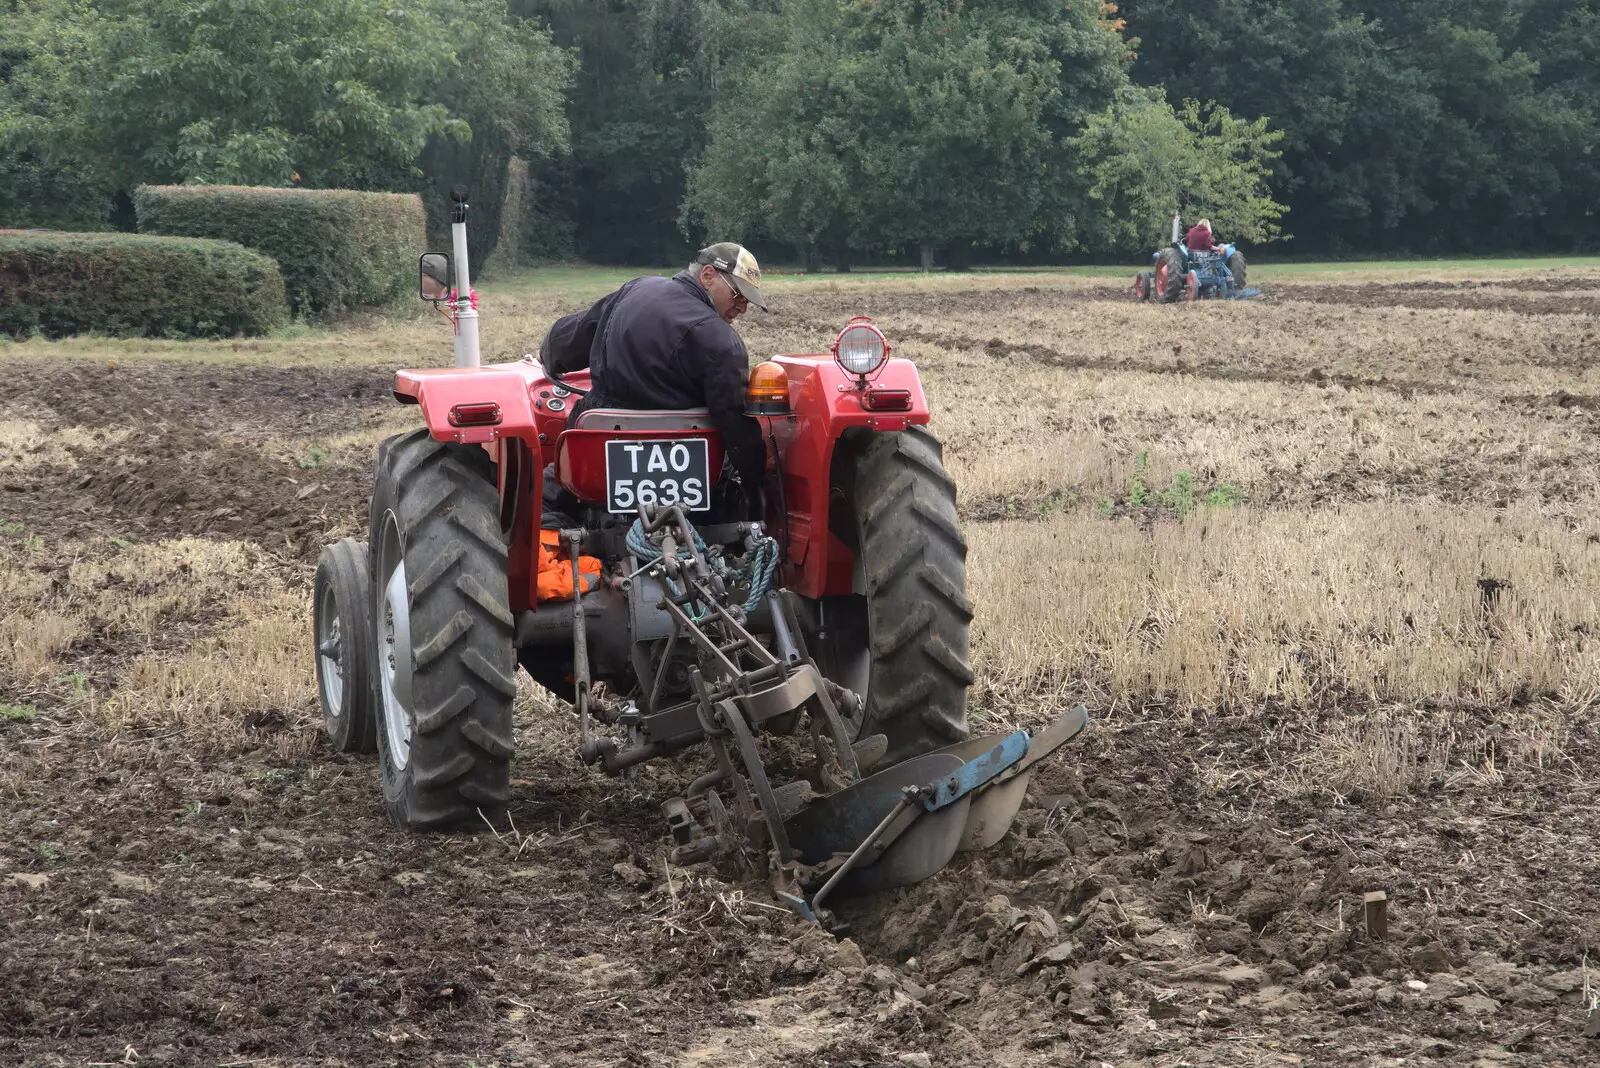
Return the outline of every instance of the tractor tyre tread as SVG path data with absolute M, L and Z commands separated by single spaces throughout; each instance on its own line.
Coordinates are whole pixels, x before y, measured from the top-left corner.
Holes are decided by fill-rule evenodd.
M 400 529 L 407 574 L 413 644 L 413 718 L 408 767 L 393 770 L 383 729 L 385 795 L 391 817 L 400 826 L 422 829 L 444 828 L 478 820 L 479 810 L 497 811 L 510 800 L 510 765 L 514 747 L 512 720 L 516 659 L 506 575 L 507 548 L 499 527 L 499 500 L 491 458 L 477 446 L 438 442 L 424 429 L 387 440 L 381 450 L 371 520 L 373 546 L 379 546 L 385 512 L 392 509 Z M 383 576 L 377 548 L 372 553 L 373 618 L 381 623 Z
M 1188 272 L 1183 255 L 1175 248 L 1168 247 L 1160 250 L 1159 263 L 1166 266 L 1165 287 L 1154 295 L 1159 303 L 1175 303 L 1181 298 Z
M 1245 259 L 1242 253 L 1236 250 L 1227 262 L 1228 269 L 1232 275 L 1234 288 L 1240 290 L 1246 288 L 1247 266 Z
M 872 644 L 872 679 L 861 737 L 882 732 L 888 739 L 887 765 L 966 738 L 966 693 L 973 680 L 969 657 L 971 605 L 965 593 L 966 543 L 957 521 L 955 485 L 942 466 L 942 446 L 927 429 L 915 425 L 902 432 L 877 433 L 866 446 L 856 469 L 854 491 L 867 575 L 867 607 Z

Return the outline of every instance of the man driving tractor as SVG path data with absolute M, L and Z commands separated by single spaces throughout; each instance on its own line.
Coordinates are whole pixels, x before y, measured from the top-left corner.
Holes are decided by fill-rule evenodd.
M 722 242 L 703 248 L 685 270 L 670 278 L 649 275 L 632 280 L 586 309 L 555 321 L 540 346 L 540 362 L 555 376 L 589 368 L 593 387 L 572 409 L 573 424 L 584 411 L 602 408 L 653 410 L 706 408 L 740 480 L 753 516 L 759 516 L 767 453 L 758 422 L 744 414 L 748 367 L 746 346 L 731 324 L 753 304 L 767 311 L 759 288 L 760 268 L 754 257 L 738 243 Z M 574 525 L 570 515 L 577 501 L 560 484 L 552 467 L 545 473 L 540 563 L 541 598 L 563 599 L 572 595 L 570 567 L 559 558 L 557 528 Z M 591 569 L 598 576 L 599 562 L 584 558 L 580 563 L 587 583 Z
M 767 311 L 759 289 L 760 269 L 754 257 L 738 243 L 722 242 L 701 250 L 687 269 L 670 278 L 649 276 L 634 279 L 585 310 L 556 321 L 539 349 L 542 364 L 558 375 L 589 367 L 594 388 L 573 407 L 572 419 L 593 408 L 662 410 L 706 407 L 741 481 L 752 497 L 760 487 L 767 459 L 758 422 L 744 414 L 749 361 L 745 345 L 731 324 L 752 304 Z

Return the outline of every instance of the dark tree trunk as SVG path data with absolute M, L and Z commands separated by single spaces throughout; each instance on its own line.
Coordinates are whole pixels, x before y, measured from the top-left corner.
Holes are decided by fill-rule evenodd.
M 109 213 L 109 221 L 115 230 L 125 232 L 135 232 L 137 228 L 136 212 L 130 193 L 126 190 L 117 190 L 112 198 Z
M 933 242 L 926 240 L 919 242 L 921 268 L 923 272 L 931 272 L 934 266 L 934 257 L 935 247 Z

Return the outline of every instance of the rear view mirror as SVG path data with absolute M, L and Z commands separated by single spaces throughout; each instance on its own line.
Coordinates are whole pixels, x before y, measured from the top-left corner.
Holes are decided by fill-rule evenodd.
M 419 269 L 419 295 L 423 300 L 438 301 L 449 299 L 452 280 L 450 257 L 446 253 L 429 252 L 420 256 Z

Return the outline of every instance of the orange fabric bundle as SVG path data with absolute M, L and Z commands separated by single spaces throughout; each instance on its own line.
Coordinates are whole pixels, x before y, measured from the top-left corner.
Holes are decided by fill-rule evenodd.
M 541 529 L 536 590 L 538 602 L 571 600 L 574 596 L 571 560 L 563 555 L 560 532 Z M 579 568 L 584 594 L 594 590 L 600 579 L 602 564 L 597 557 L 579 556 Z

